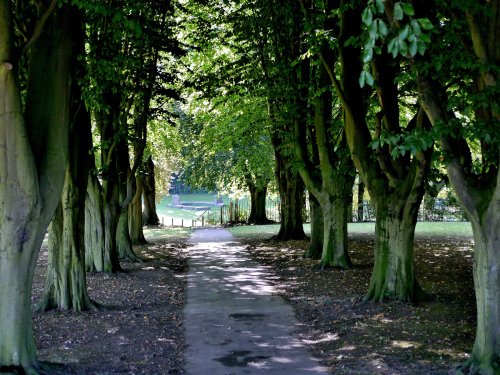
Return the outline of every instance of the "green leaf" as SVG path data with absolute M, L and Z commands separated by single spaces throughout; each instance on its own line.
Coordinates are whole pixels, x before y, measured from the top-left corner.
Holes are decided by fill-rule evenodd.
M 418 43 L 416 39 L 415 39 L 410 43 L 409 48 L 409 52 L 411 56 L 412 57 L 413 57 L 417 54 L 418 48 Z
M 365 49 L 363 53 L 363 62 L 366 63 L 371 61 L 373 57 L 373 48 L 368 48 L 370 49 Z
M 398 46 L 396 42 L 398 40 L 394 38 L 390 40 L 388 44 L 388 52 L 392 54 L 393 58 L 395 58 L 398 54 Z
M 366 84 L 370 86 L 373 86 L 374 82 L 374 79 L 371 73 L 370 72 L 366 72 Z
M 364 24 L 368 26 L 372 24 L 373 20 L 373 17 L 372 10 L 368 7 L 364 9 L 364 10 L 362 13 L 362 20 Z
M 367 72 L 364 70 L 363 70 L 360 75 L 359 80 L 359 84 L 362 89 L 365 85 L 366 76 Z
M 408 52 L 408 47 L 406 41 L 402 40 L 399 40 L 398 42 L 398 46 L 400 54 L 404 56 L 406 56 Z
M 398 36 L 399 39 L 401 40 L 405 40 L 407 37 L 409 32 L 409 28 L 407 24 L 400 32 Z
M 419 37 L 420 40 L 426 43 L 430 43 L 431 41 L 430 37 L 428 35 L 423 33 Z
M 385 9 L 384 8 L 384 0 L 377 0 L 375 1 L 376 7 L 379 13 L 384 13 Z
M 412 20 L 411 25 L 412 30 L 413 34 L 418 36 L 419 35 L 421 34 L 421 29 L 419 24 L 417 20 Z
M 418 21 L 422 29 L 423 28 L 425 30 L 429 30 L 433 29 L 433 26 L 431 22 L 428 18 L 419 18 Z
M 408 3 L 403 3 L 402 1 L 401 6 L 402 8 L 404 13 L 409 16 L 413 16 L 415 14 L 414 9 L 412 5 Z
M 404 13 L 400 2 L 396 2 L 394 8 L 394 19 L 395 21 L 399 21 L 403 19 L 404 15 Z
M 382 35 L 384 37 L 388 34 L 388 30 L 387 26 L 383 20 L 379 19 L 378 21 L 377 19 L 378 26 L 378 30 L 381 36 Z
M 369 34 L 372 39 L 375 39 L 377 36 L 377 22 L 373 22 L 369 27 Z

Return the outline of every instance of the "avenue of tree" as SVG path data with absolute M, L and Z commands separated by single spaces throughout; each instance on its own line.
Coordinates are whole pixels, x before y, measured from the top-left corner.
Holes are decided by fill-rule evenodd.
M 365 302 L 395 300 L 414 302 L 421 291 L 414 270 L 413 241 L 418 209 L 431 182 L 431 171 L 444 170 L 472 224 L 475 247 L 474 277 L 477 305 L 477 332 L 471 355 L 461 369 L 484 374 L 500 374 L 500 253 L 500 168 L 500 105 L 499 100 L 500 0 L 398 1 L 257 0 L 87 1 L 42 0 L 37 2 L 0 0 L 0 372 L 39 373 L 31 324 L 31 286 L 38 253 L 48 229 L 49 264 L 44 295 L 36 308 L 86 310 L 100 306 L 87 295 L 86 272 L 121 272 L 120 261 L 141 261 L 131 245 L 144 243 L 143 224 L 158 225 L 155 202 L 171 172 L 178 172 L 192 186 L 217 191 L 246 190 L 252 198 L 251 223 L 266 223 L 265 204 L 269 188 L 280 193 L 281 221 L 277 240 L 304 239 L 302 214 L 306 189 L 309 193 L 312 232 L 307 256 L 318 260 L 319 267 L 352 268 L 347 241 L 347 220 L 354 180 L 357 174 L 376 209 L 374 267 Z

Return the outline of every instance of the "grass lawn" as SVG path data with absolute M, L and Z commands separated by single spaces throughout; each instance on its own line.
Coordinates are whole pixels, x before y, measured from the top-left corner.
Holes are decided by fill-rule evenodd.
M 204 211 L 191 210 L 175 208 L 168 206 L 172 204 L 172 194 L 163 198 L 161 202 L 157 206 L 157 213 L 162 223 L 166 225 L 172 225 L 172 217 L 174 220 L 174 225 L 181 225 L 181 220 L 188 221 L 183 225 L 190 225 L 192 220 L 197 219 Z M 188 203 L 199 202 L 214 202 L 214 194 L 180 194 L 180 201 Z M 229 196 L 223 196 L 223 202 L 227 205 L 229 202 Z
M 144 228 L 144 234 L 147 240 L 155 242 L 158 241 L 167 241 L 171 239 L 176 239 L 174 240 L 183 239 L 188 239 L 192 232 L 192 228 L 180 227 L 176 227 L 158 228 L 154 227 L 152 228 Z
M 465 236 L 472 237 L 472 232 L 470 223 L 466 222 L 418 222 L 416 229 L 416 236 L 430 236 L 434 235 L 445 236 Z M 239 238 L 266 239 L 277 234 L 279 230 L 279 224 L 274 224 L 270 225 L 257 225 L 239 226 L 228 229 L 234 236 Z M 375 229 L 375 223 L 348 223 L 348 234 L 373 234 Z M 304 231 L 310 236 L 310 224 L 304 224 Z

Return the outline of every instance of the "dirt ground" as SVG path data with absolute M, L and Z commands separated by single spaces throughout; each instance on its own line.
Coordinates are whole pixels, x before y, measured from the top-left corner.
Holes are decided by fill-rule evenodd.
M 472 281 L 472 245 L 470 237 L 417 237 L 415 251 L 417 279 L 428 297 L 414 305 L 392 302 L 380 304 L 360 303 L 367 288 L 373 263 L 373 236 L 357 234 L 350 238 L 351 255 L 355 266 L 353 270 L 315 270 L 313 261 L 301 258 L 308 242 L 304 241 L 279 242 L 246 240 L 251 255 L 274 271 L 276 286 L 293 307 L 301 324 L 300 335 L 315 355 L 336 374 L 451 374 L 456 366 L 466 359 L 473 343 L 475 322 L 475 308 Z M 104 307 L 79 314 L 68 312 L 35 313 L 33 319 L 39 357 L 49 374 L 183 374 L 182 357 L 184 345 L 182 321 L 186 282 L 186 259 L 188 255 L 184 240 L 171 239 L 135 249 L 148 261 L 134 264 L 124 263 L 125 272 L 114 275 L 92 274 L 88 275 L 89 295 Z M 47 258 L 46 251 L 42 251 L 34 282 L 33 301 L 38 300 L 42 292 Z

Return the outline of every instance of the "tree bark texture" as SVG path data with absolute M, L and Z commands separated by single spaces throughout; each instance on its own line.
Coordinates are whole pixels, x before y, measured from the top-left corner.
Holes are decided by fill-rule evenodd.
M 275 239 L 286 241 L 284 240 L 304 239 L 306 236 L 303 227 L 302 211 L 304 206 L 304 186 L 299 174 L 291 169 L 278 153 L 276 156 L 276 162 L 277 166 L 276 171 L 280 195 L 280 213 L 281 219 L 279 232 Z
M 156 210 L 156 201 L 155 178 L 155 172 L 154 163 L 150 155 L 145 164 L 145 169 L 143 198 L 144 202 L 143 219 L 143 223 L 146 225 L 151 225 L 155 226 L 160 224 L 160 222 Z
M 87 188 L 85 206 L 85 261 L 86 271 L 91 272 L 104 272 L 104 212 L 102 198 L 102 189 L 96 174 L 90 173 Z
M 316 198 L 310 192 L 309 195 L 310 219 L 311 232 L 311 236 L 309 244 L 308 249 L 304 255 L 305 258 L 315 259 L 320 260 L 322 253 L 324 236 L 324 232 L 323 213 L 320 205 Z
M 134 197 L 136 192 L 136 180 L 135 173 L 131 170 L 129 160 L 129 150 L 126 138 L 118 141 L 117 148 L 117 161 L 118 171 L 119 193 L 119 214 L 116 233 L 116 243 L 119 259 L 133 262 L 134 261 L 139 261 L 140 259 L 135 253 L 132 246 L 131 238 L 129 232 L 129 225 L 128 208 Z
M 251 177 L 246 178 L 248 188 L 250 193 L 251 203 L 251 209 L 248 221 L 249 224 L 267 224 L 271 221 L 267 218 L 266 209 L 267 187 L 267 181 L 264 182 L 257 178 L 255 183 Z
M 407 204 L 405 200 L 398 200 L 393 196 L 389 196 L 375 201 L 377 218 L 375 233 L 374 266 L 369 288 L 364 300 L 381 302 L 386 298 L 409 302 L 414 301 L 418 290 L 418 286 L 415 279 L 413 253 L 414 233 L 419 204 Z
M 69 120 L 69 95 L 70 67 L 73 56 L 73 45 L 74 29 L 78 24 L 68 6 L 64 5 L 47 18 L 43 34 L 33 44 L 30 51 L 30 66 L 25 111 L 22 107 L 17 64 L 14 48 L 13 15 L 10 1 L 0 0 L 0 234 L 0 343 L 0 370 L 32 374 L 39 370 L 32 331 L 31 312 L 31 296 L 33 275 L 38 253 L 50 221 L 59 202 L 64 181 L 64 172 L 67 159 Z
M 143 227 L 142 207 L 143 185 L 143 179 L 140 174 L 136 174 L 136 193 L 132 201 L 129 206 L 128 211 L 128 216 L 129 232 L 132 245 L 138 245 L 145 244 L 146 240 L 144 236 Z
M 358 189 L 357 206 L 357 221 L 360 222 L 364 222 L 364 195 L 365 187 L 363 182 L 359 181 Z

